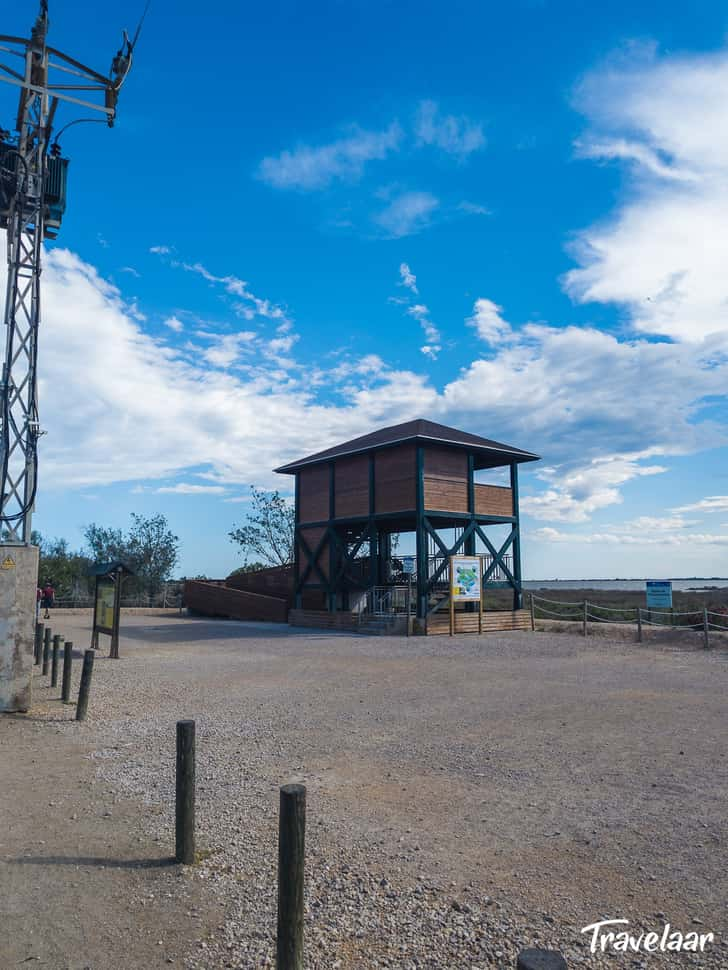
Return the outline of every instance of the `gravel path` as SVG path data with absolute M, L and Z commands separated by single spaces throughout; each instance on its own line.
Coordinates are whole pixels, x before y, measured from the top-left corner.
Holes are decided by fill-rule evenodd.
M 728 769 L 724 746 L 726 655 L 545 633 L 463 638 L 363 638 L 221 621 L 137 616 L 125 619 L 120 662 L 98 657 L 89 723 L 63 723 L 55 727 L 92 745 L 99 778 L 120 796 L 147 805 L 138 822 L 145 839 L 173 845 L 174 723 L 182 717 L 196 718 L 198 742 L 198 844 L 204 860 L 185 876 L 225 918 L 202 918 L 184 966 L 191 969 L 272 967 L 278 786 L 298 780 L 308 785 L 306 927 L 308 968 L 464 968 L 513 968 L 519 948 L 536 944 L 561 948 L 572 967 L 728 967 L 725 912 Z M 632 930 L 714 931 L 717 941 L 704 955 L 592 955 L 579 929 L 600 918 L 629 918 Z M 85 617 L 66 617 L 57 628 L 78 643 L 87 638 Z

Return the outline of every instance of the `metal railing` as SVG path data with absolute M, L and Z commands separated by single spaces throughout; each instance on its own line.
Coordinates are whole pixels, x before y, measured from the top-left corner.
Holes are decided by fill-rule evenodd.
M 412 613 L 415 603 L 415 596 L 410 594 L 409 586 L 375 586 L 366 591 L 365 598 L 360 611 L 360 616 L 390 616 L 400 614 L 405 615 L 409 612 Z

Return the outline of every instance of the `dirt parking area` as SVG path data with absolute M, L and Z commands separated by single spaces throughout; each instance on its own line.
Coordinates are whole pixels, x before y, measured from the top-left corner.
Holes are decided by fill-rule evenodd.
M 437 968 L 475 970 L 514 967 L 517 950 L 532 945 L 559 947 L 572 967 L 728 967 L 726 932 L 728 759 L 724 742 L 727 652 L 544 632 L 477 637 L 371 638 L 184 617 L 139 615 L 124 618 L 120 661 L 97 656 L 89 720 L 78 725 L 39 676 L 33 716 L 0 718 L 0 809 L 4 822 L 0 845 L 0 967 L 109 970 L 170 966 L 200 970 L 273 966 L 278 787 L 301 780 L 308 788 L 306 937 L 308 968 Z M 169 864 L 173 846 L 175 722 L 183 717 L 197 720 L 199 865 L 183 869 Z M 607 917 L 629 919 L 631 930 L 714 932 L 716 939 L 703 954 L 592 954 L 581 927 Z M 57 615 L 52 627 L 80 646 L 90 640 L 87 617 Z

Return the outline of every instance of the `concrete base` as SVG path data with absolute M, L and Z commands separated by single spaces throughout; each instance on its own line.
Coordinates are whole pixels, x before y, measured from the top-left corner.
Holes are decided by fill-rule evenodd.
M 32 675 L 34 656 L 34 642 L 36 618 L 36 598 L 39 562 L 39 549 L 34 546 L 0 544 L 0 712 L 27 712 L 31 706 Z

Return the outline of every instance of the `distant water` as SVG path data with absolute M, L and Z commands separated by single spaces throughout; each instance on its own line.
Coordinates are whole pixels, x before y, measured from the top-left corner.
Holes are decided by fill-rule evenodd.
M 623 579 L 608 580 L 598 579 L 586 579 L 582 580 L 532 580 L 523 582 L 523 588 L 534 590 L 541 588 L 558 590 L 581 589 L 620 590 L 645 591 L 645 580 Z M 672 579 L 673 591 L 680 591 L 701 590 L 712 587 L 728 588 L 728 578 L 697 578 L 693 579 Z

